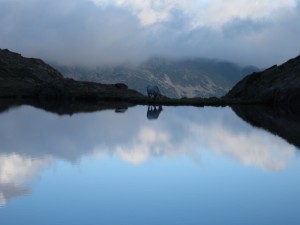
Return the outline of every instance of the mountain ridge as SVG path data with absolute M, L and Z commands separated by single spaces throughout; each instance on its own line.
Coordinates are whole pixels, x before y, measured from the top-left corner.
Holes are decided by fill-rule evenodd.
M 225 98 L 237 99 L 244 101 L 251 100 L 258 101 L 267 102 L 271 104 L 284 105 L 288 105 L 293 106 L 300 105 L 300 55 L 278 66 L 275 65 L 263 71 L 259 72 L 255 72 L 247 76 L 237 83 L 225 96 Z
M 193 105 L 197 106 L 212 105 L 218 106 L 240 104 L 263 104 L 282 105 L 289 106 L 293 112 L 300 112 L 300 56 L 290 60 L 279 66 L 275 65 L 261 72 L 255 72 L 247 76 L 238 82 L 226 95 L 221 98 L 212 97 L 210 98 L 180 98 L 182 99 L 169 98 L 165 96 L 161 99 L 151 99 L 135 90 L 131 89 L 124 83 L 106 84 L 84 81 L 79 81 L 69 78 L 64 78 L 63 75 L 40 59 L 22 57 L 20 54 L 0 49 L 0 98 L 9 98 L 18 100 L 23 99 L 47 100 L 47 105 L 51 99 L 59 103 L 73 102 L 77 101 L 99 103 L 117 101 L 138 104 L 185 105 Z M 160 64 L 155 64 L 156 68 L 160 68 Z M 169 80 L 171 84 L 175 80 Z M 198 92 L 200 87 L 195 88 Z M 146 86 L 141 86 L 144 90 Z M 189 81 L 188 76 L 185 80 Z M 153 68 L 152 64 L 149 68 Z M 172 70 L 175 67 L 171 66 Z M 168 76 L 165 76 L 166 81 Z
M 57 100 L 61 101 L 80 100 L 88 101 L 89 100 L 119 100 L 137 99 L 144 98 L 143 95 L 134 90 L 128 89 L 127 85 L 120 83 L 107 85 L 109 84 L 94 83 L 92 82 L 77 81 L 68 78 L 64 78 L 62 74 L 50 66 L 40 59 L 24 57 L 20 54 L 12 52 L 7 49 L 0 49 L 0 98 L 15 98 L 19 99 L 34 98 L 40 100 Z
M 226 94 L 233 86 L 237 82 L 249 73 L 260 70 L 256 67 L 252 66 L 247 66 L 243 67 L 233 63 L 221 60 L 201 58 L 170 59 L 156 56 L 149 59 L 138 65 L 132 66 L 128 65 L 106 66 L 101 66 L 90 69 L 82 67 L 74 67 L 51 64 L 56 68 L 65 76 L 75 79 L 89 81 L 107 83 L 125 82 L 130 87 L 146 95 L 146 86 L 150 83 L 158 85 L 162 93 L 170 98 L 195 97 L 220 97 Z

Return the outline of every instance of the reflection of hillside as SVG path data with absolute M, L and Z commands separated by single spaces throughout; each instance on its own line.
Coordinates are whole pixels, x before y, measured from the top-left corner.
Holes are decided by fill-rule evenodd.
M 71 115 L 76 113 L 87 112 L 94 112 L 104 110 L 114 110 L 117 112 L 125 112 L 128 107 L 133 106 L 132 104 L 124 102 L 108 102 L 110 101 L 102 102 L 96 102 L 98 103 L 93 102 L 84 101 L 86 102 L 75 102 L 69 101 L 71 102 L 49 101 L 27 100 L 5 99 L 0 99 L 0 113 L 8 110 L 14 107 L 25 105 L 30 105 L 44 110 L 50 112 L 60 115 Z
M 233 106 L 232 108 L 235 113 L 241 118 L 252 125 L 258 127 L 260 127 L 276 135 L 278 135 L 285 139 L 290 143 L 300 148 L 300 117 L 299 113 L 296 113 L 286 108 L 275 108 L 263 106 Z

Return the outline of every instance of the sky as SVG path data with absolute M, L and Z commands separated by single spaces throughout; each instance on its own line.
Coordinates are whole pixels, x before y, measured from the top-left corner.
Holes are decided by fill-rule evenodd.
M 202 57 L 222 59 L 238 63 L 242 65 L 253 65 L 261 67 L 266 67 L 281 63 L 300 54 L 300 0 L 294 0 L 225 0 L 84 0 L 0 0 L 0 48 L 6 48 L 20 53 L 24 56 L 41 58 L 49 62 L 54 62 L 69 65 L 93 66 L 107 64 L 115 64 L 127 62 L 140 62 L 152 56 L 160 56 L 176 58 L 187 57 Z

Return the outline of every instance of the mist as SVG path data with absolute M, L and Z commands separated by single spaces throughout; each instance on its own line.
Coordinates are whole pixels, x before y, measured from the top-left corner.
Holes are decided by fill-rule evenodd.
M 201 57 L 222 59 L 245 65 L 254 65 L 262 68 L 281 63 L 300 54 L 300 25 L 300 4 L 298 0 L 281 0 L 276 1 L 268 0 L 250 2 L 245 0 L 230 0 L 226 1 L 216 0 L 192 0 L 188 1 L 170 0 L 159 1 L 113 0 L 0 0 L 0 48 L 6 48 L 18 52 L 27 57 L 37 57 L 47 61 L 66 65 L 91 66 L 126 63 L 139 63 L 154 55 L 174 58 L 191 57 Z

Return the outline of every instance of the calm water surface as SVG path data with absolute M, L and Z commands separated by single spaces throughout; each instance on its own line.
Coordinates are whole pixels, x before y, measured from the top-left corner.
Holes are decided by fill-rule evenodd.
M 25 224 L 32 225 L 100 224 L 121 225 L 144 225 L 235 224 L 245 225 L 276 224 L 295 225 L 300 223 L 300 170 L 299 149 L 279 137 L 258 128 L 253 127 L 242 120 L 229 108 L 164 107 L 157 119 L 147 120 L 147 106 L 130 107 L 125 113 L 117 113 L 108 110 L 91 113 L 82 113 L 69 116 L 60 116 L 28 106 L 21 106 L 0 114 L 0 220 L 3 225 Z M 148 117 L 158 117 L 152 111 Z

